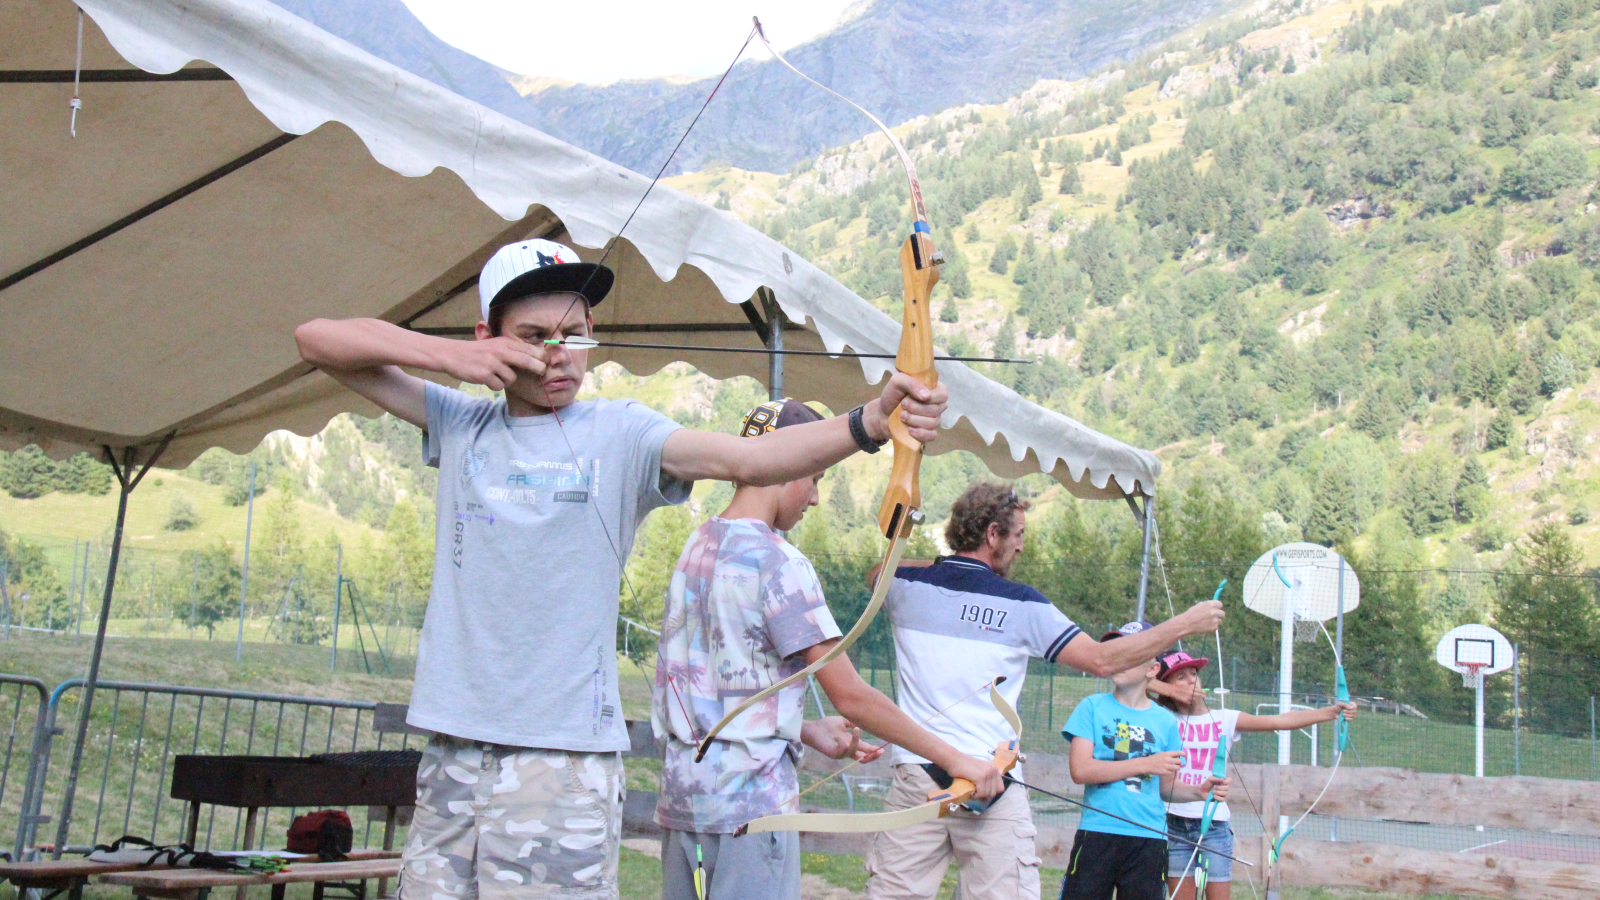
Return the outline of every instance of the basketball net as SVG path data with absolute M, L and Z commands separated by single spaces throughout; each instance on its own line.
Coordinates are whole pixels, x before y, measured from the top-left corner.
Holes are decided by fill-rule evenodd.
M 1476 688 L 1483 675 L 1482 671 L 1486 666 L 1481 663 L 1459 663 L 1466 669 L 1462 673 L 1463 683 L 1465 687 Z
M 1313 643 L 1317 641 L 1321 627 L 1319 620 L 1312 618 L 1304 618 L 1296 613 L 1293 618 L 1294 640 L 1299 643 Z

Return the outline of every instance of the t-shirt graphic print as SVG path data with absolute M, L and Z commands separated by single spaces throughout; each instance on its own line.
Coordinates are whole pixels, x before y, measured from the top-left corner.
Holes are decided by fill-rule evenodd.
M 1062 732 L 1068 739 L 1081 738 L 1092 742 L 1095 760 L 1116 761 L 1142 758 L 1159 753 L 1181 750 L 1176 716 L 1155 704 L 1141 710 L 1125 706 L 1109 693 L 1088 696 L 1075 708 Z M 1160 794 L 1160 782 L 1154 775 L 1130 777 L 1107 783 L 1085 785 L 1084 802 L 1095 809 L 1085 810 L 1079 826 L 1084 830 L 1143 837 L 1165 832 L 1165 809 Z M 1098 810 L 1138 822 L 1144 829 L 1121 821 Z
M 617 683 L 616 634 L 621 567 L 639 525 L 650 510 L 687 499 L 691 485 L 668 476 L 660 468 L 662 445 L 678 424 L 636 402 L 580 401 L 552 415 L 511 417 L 503 400 L 478 397 L 430 383 L 425 388 L 428 416 L 423 456 L 439 470 L 432 590 L 422 630 L 408 722 L 415 726 L 461 738 L 507 745 L 579 752 L 608 752 L 628 748 Z

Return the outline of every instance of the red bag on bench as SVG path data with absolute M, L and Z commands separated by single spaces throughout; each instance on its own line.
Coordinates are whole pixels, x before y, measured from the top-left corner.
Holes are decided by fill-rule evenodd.
M 324 861 L 345 860 L 353 845 L 353 826 L 348 814 L 341 810 L 331 809 L 308 813 L 295 818 L 289 828 L 286 850 L 296 853 L 315 853 Z

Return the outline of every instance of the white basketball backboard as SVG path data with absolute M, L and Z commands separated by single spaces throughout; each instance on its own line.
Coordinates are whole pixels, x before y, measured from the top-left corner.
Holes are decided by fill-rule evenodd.
M 1480 666 L 1483 674 L 1492 674 L 1508 670 L 1514 663 L 1514 648 L 1506 637 L 1491 627 L 1479 624 L 1468 624 L 1453 629 L 1440 640 L 1436 647 L 1436 660 L 1438 664 L 1464 675 L 1469 671 L 1469 664 Z
M 1313 543 L 1292 543 L 1279 546 L 1260 557 L 1246 574 L 1243 589 L 1246 607 L 1281 622 L 1291 609 L 1297 619 L 1324 621 L 1334 618 L 1339 613 L 1341 593 L 1343 611 L 1347 614 L 1359 606 L 1360 585 L 1355 572 L 1334 550 Z M 1340 576 L 1341 567 L 1343 571 L 1342 592 Z

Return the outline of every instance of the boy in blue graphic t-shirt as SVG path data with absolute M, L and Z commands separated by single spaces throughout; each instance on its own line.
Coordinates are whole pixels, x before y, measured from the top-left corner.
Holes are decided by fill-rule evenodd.
M 1184 757 L 1176 717 L 1147 698 L 1146 685 L 1159 674 L 1159 664 L 1152 659 L 1111 676 L 1112 692 L 1089 696 L 1076 707 L 1062 733 L 1071 743 L 1069 766 L 1074 782 L 1085 785 L 1085 810 L 1080 821 L 1061 892 L 1061 900 L 1110 900 L 1114 893 L 1118 900 L 1164 900 L 1164 880 L 1167 855 L 1165 803 L 1201 801 L 1213 790 L 1220 801 L 1227 797 L 1228 780 L 1211 778 L 1198 785 L 1180 785 L 1175 778 Z M 1103 636 L 1102 641 L 1137 634 L 1155 626 L 1135 621 Z

